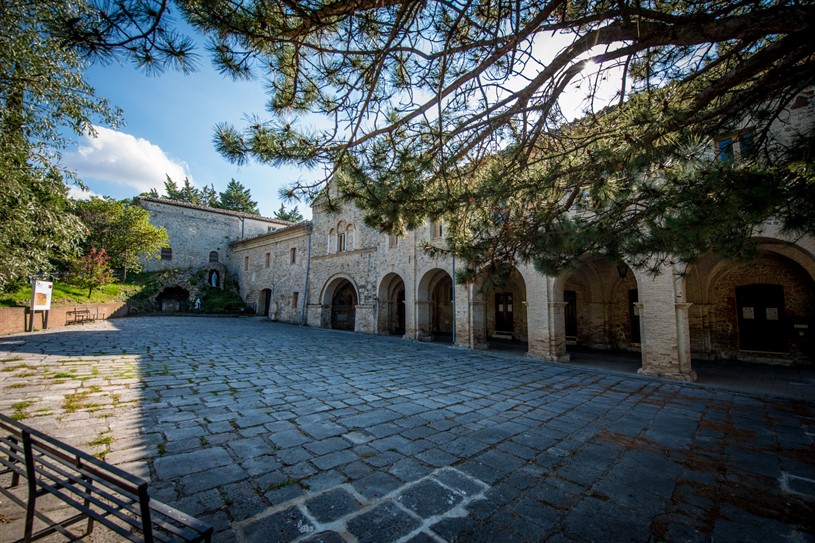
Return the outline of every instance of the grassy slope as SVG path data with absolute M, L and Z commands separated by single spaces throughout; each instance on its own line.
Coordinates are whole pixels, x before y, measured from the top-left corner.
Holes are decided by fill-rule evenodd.
M 144 287 L 144 283 L 115 283 L 95 289 L 89 299 L 87 295 L 87 289 L 58 281 L 53 284 L 52 304 L 59 305 L 94 303 L 104 303 L 125 300 L 137 293 Z M 28 305 L 31 295 L 31 288 L 28 284 L 9 292 L 0 292 L 0 307 L 19 307 Z

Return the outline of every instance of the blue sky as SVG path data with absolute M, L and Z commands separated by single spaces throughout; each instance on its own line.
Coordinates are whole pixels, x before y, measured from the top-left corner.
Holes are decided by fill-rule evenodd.
M 249 188 L 263 215 L 270 216 L 281 206 L 277 190 L 300 178 L 313 179 L 320 173 L 293 167 L 278 168 L 252 163 L 239 167 L 228 162 L 217 153 L 212 142 L 215 124 L 226 121 L 241 127 L 247 114 L 264 114 L 266 98 L 262 81 L 236 82 L 222 76 L 215 71 L 205 50 L 199 49 L 198 71 L 189 75 L 170 70 L 158 76 L 148 76 L 130 65 L 116 62 L 106 65 L 95 64 L 88 70 L 86 79 L 96 90 L 97 94 L 123 110 L 125 124 L 115 129 L 100 127 L 96 139 L 78 138 L 76 147 L 66 150 L 63 162 L 78 174 L 93 193 L 118 198 L 132 197 L 153 187 L 163 192 L 165 173 L 180 183 L 187 175 L 197 187 L 212 184 L 220 193 L 232 177 Z M 308 218 L 311 212 L 304 203 L 298 203 L 298 209 Z

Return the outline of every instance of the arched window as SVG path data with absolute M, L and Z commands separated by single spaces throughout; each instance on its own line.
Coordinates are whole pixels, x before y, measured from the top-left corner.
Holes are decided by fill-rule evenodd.
M 336 252 L 338 253 L 343 252 L 347 250 L 346 225 L 345 221 L 340 221 L 337 226 L 336 233 Z
M 209 262 L 212 263 L 217 263 L 219 260 L 219 255 L 217 251 L 211 251 L 209 254 Z
M 327 243 L 326 254 L 330 254 L 332 252 L 335 240 L 336 235 L 336 231 L 333 227 L 329 232 L 329 234 L 327 239 Z

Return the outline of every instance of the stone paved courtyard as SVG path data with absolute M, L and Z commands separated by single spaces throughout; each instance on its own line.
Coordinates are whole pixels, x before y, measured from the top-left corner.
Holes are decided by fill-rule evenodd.
M 158 317 L 122 319 L 21 336 L 0 337 L 0 411 L 152 480 L 152 495 L 216 526 L 215 542 L 508 542 L 685 541 L 734 542 L 815 541 L 815 403 L 754 395 L 537 361 L 515 353 L 475 352 L 440 345 L 278 324 L 255 318 Z M 20 537 L 20 508 L 0 501 L 0 543 Z

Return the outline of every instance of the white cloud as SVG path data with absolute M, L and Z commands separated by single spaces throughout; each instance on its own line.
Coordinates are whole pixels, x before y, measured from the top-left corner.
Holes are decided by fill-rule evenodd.
M 126 133 L 102 127 L 95 126 L 97 137 L 83 136 L 76 151 L 64 155 L 64 164 L 76 172 L 80 179 L 104 181 L 134 189 L 139 193 L 154 188 L 162 189 L 166 174 L 179 183 L 186 177 L 191 177 L 186 164 L 173 160 L 158 146 L 143 138 L 138 138 Z
M 68 196 L 75 200 L 89 200 L 95 196 L 100 196 L 100 195 L 90 190 L 83 190 L 78 186 L 74 184 L 68 184 Z

